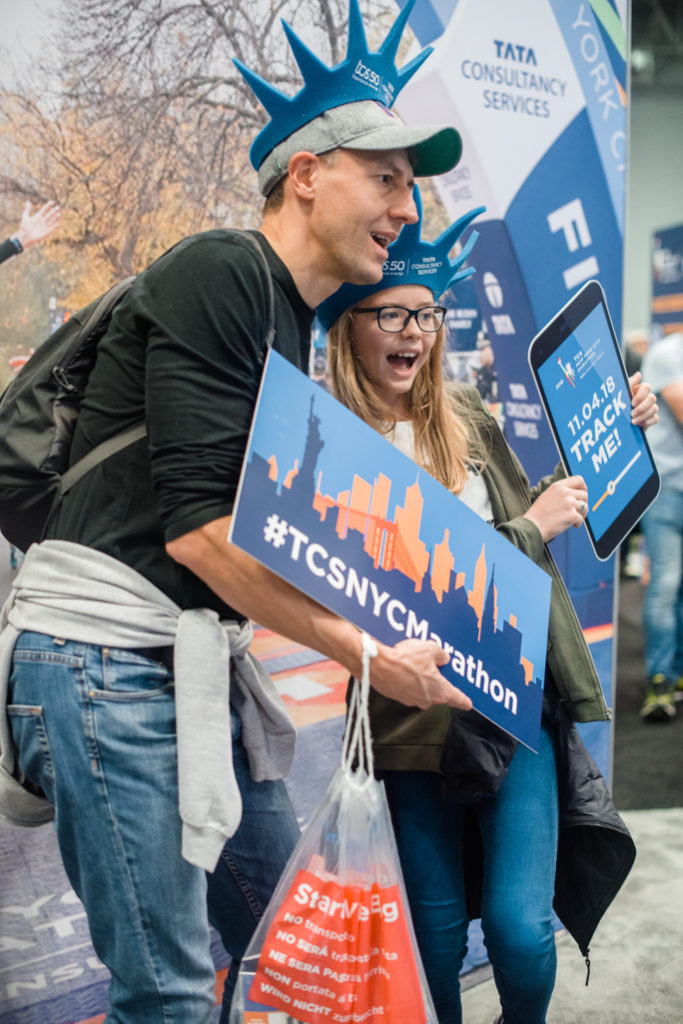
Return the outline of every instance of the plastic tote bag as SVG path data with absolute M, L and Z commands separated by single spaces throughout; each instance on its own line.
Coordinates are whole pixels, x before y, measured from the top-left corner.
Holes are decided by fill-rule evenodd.
M 377 652 L 373 641 L 364 635 L 363 680 L 354 684 L 340 766 L 293 853 L 243 959 L 231 1010 L 230 1024 L 373 1024 L 438 1024 L 416 943 L 383 784 L 373 776 L 371 743 L 368 710 L 369 658 Z

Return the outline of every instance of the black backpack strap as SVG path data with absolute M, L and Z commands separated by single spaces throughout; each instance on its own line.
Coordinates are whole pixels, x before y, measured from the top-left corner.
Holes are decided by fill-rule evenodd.
M 132 427 L 115 435 L 96 446 L 62 475 L 60 480 L 61 496 L 65 495 L 84 475 L 101 462 L 147 435 L 146 423 L 142 421 Z M 265 269 L 268 291 L 268 323 L 265 341 L 266 348 L 271 349 L 276 333 L 275 326 L 274 290 L 271 272 L 263 249 L 258 239 L 249 233 L 240 231 L 238 233 L 252 244 L 256 250 Z M 99 304 L 86 323 L 82 333 L 87 334 L 98 321 L 103 308 Z M 133 278 L 129 278 L 119 284 L 120 291 L 116 295 L 116 300 L 127 291 Z
M 145 422 L 140 422 L 134 426 L 100 443 L 66 471 L 60 478 L 60 487 L 62 496 L 68 492 L 73 485 L 98 464 L 117 452 L 146 436 L 147 430 Z
M 78 338 L 80 343 L 82 338 L 88 336 L 100 320 L 103 314 L 108 308 L 113 311 L 114 307 L 129 290 L 135 278 L 134 275 L 121 280 L 113 285 L 97 302 L 83 325 Z

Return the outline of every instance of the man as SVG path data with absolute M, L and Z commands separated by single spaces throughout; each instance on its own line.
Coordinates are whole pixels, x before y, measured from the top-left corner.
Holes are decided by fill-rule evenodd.
M 247 237 L 219 230 L 186 239 L 141 275 L 120 305 L 100 346 L 74 436 L 72 462 L 103 440 L 144 419 L 148 437 L 93 468 L 64 498 L 47 541 L 28 550 L 10 617 L 14 646 L 8 710 L 21 769 L 33 791 L 42 791 L 56 808 L 56 826 L 67 874 L 86 907 L 95 949 L 112 973 L 110 1024 L 206 1024 L 211 1018 L 214 980 L 207 923 L 213 922 L 233 960 L 220 1019 L 226 1024 L 238 962 L 299 834 L 282 780 L 292 757 L 292 729 L 264 672 L 247 654 L 249 617 L 361 673 L 361 636 L 355 628 L 302 595 L 226 541 L 272 312 L 278 352 L 305 370 L 314 307 L 343 281 L 379 281 L 390 242 L 417 217 L 412 195 L 414 175 L 445 172 L 457 162 L 461 143 L 454 129 L 407 129 L 354 76 L 359 58 L 396 92 L 406 71 L 390 67 L 410 5 L 405 9 L 380 52 L 358 54 L 358 8 L 352 2 L 347 59 L 330 71 L 329 88 L 303 88 L 262 132 L 251 149 L 266 203 L 261 229 Z M 376 689 L 412 705 L 472 706 L 437 670 L 448 658 L 433 644 L 413 640 L 379 648 L 370 676 Z M 300 67 L 303 44 L 295 43 Z
M 659 422 L 649 430 L 648 438 L 661 479 L 661 491 L 642 519 L 642 529 L 650 562 L 650 577 L 645 596 L 644 614 L 645 658 L 647 678 L 645 698 L 640 713 L 646 722 L 670 721 L 676 714 L 676 700 L 683 699 L 683 334 L 675 333 L 654 342 L 644 358 L 642 372 L 659 399 Z
M 475 385 L 483 401 L 488 404 L 498 401 L 498 381 L 493 350 L 490 341 L 483 333 L 479 332 L 476 344 L 476 348 L 479 356 L 479 364 L 475 370 L 476 376 Z

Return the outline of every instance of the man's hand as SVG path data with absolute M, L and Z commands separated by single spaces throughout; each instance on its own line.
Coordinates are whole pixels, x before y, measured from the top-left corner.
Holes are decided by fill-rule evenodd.
M 468 711 L 472 706 L 472 700 L 445 679 L 438 667 L 447 664 L 449 658 L 445 651 L 434 642 L 411 639 L 402 641 L 391 647 L 379 645 L 378 656 L 370 662 L 371 685 L 380 693 L 401 703 L 425 709 L 433 704 L 444 704 Z

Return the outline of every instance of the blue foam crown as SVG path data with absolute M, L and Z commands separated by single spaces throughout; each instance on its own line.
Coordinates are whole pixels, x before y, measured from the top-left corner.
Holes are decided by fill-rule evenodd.
M 347 103 L 371 99 L 390 109 L 401 90 L 431 53 L 433 47 L 427 47 L 401 69 L 396 68 L 395 60 L 402 35 L 415 0 L 408 0 L 378 50 L 370 53 L 357 0 L 350 0 L 346 58 L 330 69 L 307 47 L 283 19 L 282 24 L 305 83 L 292 98 L 285 95 L 235 58 L 234 63 L 267 111 L 271 119 L 255 138 L 250 149 L 251 163 L 257 170 L 271 150 L 295 131 L 327 110 Z

